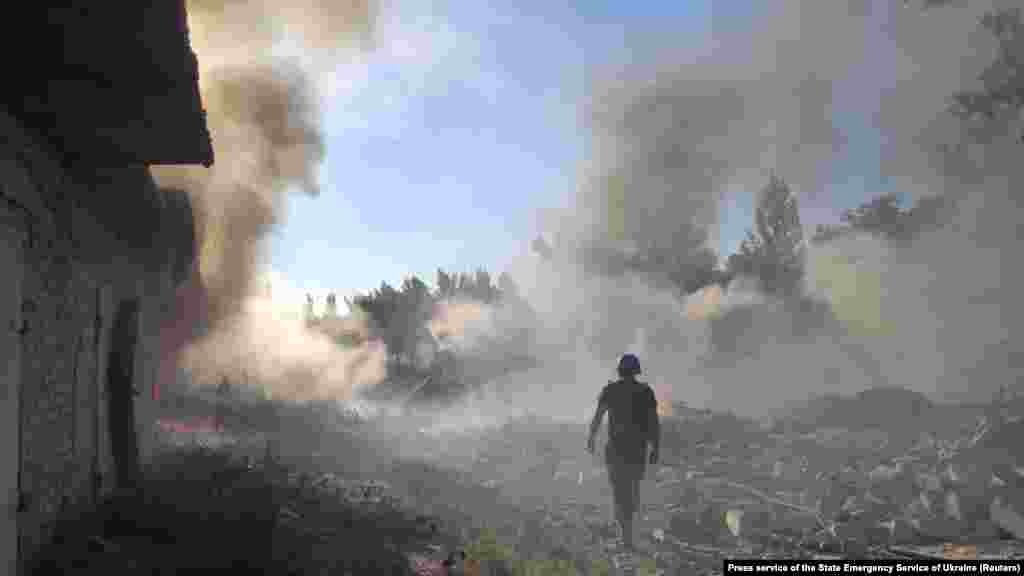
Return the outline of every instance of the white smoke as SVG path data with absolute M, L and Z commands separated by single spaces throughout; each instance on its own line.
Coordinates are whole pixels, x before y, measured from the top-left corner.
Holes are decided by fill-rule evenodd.
M 650 382 L 670 386 L 673 399 L 760 416 L 821 393 L 852 393 L 873 386 L 902 386 L 941 398 L 984 396 L 1020 376 L 1022 314 L 1016 303 L 1024 278 L 1014 261 L 1023 213 L 1013 192 L 1021 186 L 1020 145 L 1008 134 L 950 151 L 941 145 L 976 142 L 976 134 L 948 112 L 954 92 L 977 86 L 976 78 L 995 55 L 993 38 L 977 24 L 984 11 L 1008 2 L 980 1 L 922 11 L 919 6 L 871 0 L 827 2 L 788 0 L 773 3 L 749 36 L 717 36 L 714 51 L 699 55 L 665 53 L 650 68 L 635 67 L 609 75 L 616 83 L 595 87 L 592 148 L 574 205 L 547 233 L 557 253 L 550 261 L 524 257 L 511 271 L 537 315 L 537 331 L 531 347 L 541 367 L 494 380 L 471 408 L 501 417 L 526 411 L 577 419 L 589 414 L 599 389 L 612 375 L 618 354 L 638 351 Z M 938 194 L 959 200 L 953 220 L 903 246 L 863 236 L 809 249 L 810 298 L 788 303 L 760 297 L 743 279 L 732 282 L 708 318 L 692 311 L 707 304 L 680 297 L 645 275 L 604 276 L 586 271 L 588 248 L 613 251 L 649 244 L 671 246 L 684 261 L 718 226 L 716 209 L 723 194 L 737 190 L 757 191 L 773 171 L 789 182 L 804 204 L 823 201 L 832 162 L 845 152 L 845 138 L 833 124 L 838 90 L 846 101 L 867 101 L 884 143 L 882 168 L 899 190 L 918 198 Z M 827 272 L 874 289 L 874 295 L 847 298 L 842 289 L 821 287 L 823 266 L 834 255 L 844 260 Z M 607 203 L 612 184 L 626 190 L 625 214 L 614 212 Z M 620 225 L 625 239 L 617 243 L 606 236 Z

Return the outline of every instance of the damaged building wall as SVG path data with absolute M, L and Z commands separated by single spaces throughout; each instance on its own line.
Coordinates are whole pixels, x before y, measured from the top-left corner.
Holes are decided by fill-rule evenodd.
M 29 132 L 3 108 L 0 112 L 0 219 L 11 231 L 8 236 L 24 240 L 14 250 L 21 262 L 19 324 L 9 326 L 20 346 L 19 376 L 15 376 L 19 414 L 20 442 L 3 444 L 8 453 L 0 455 L 17 478 L 17 494 L 6 497 L 18 506 L 0 529 L 0 537 L 7 535 L 13 523 L 20 540 L 19 559 L 23 562 L 50 536 L 50 528 L 61 513 L 90 503 L 115 486 L 109 417 L 108 371 L 115 312 L 120 302 L 139 299 L 138 340 L 129 352 L 133 352 L 132 385 L 139 392 L 133 399 L 142 459 L 150 447 L 145 424 L 151 421 L 153 395 L 148 393 L 159 364 L 159 327 L 176 279 L 182 277 L 181 263 L 192 257 L 191 214 L 171 208 L 143 165 L 101 169 L 64 166 L 42 138 Z M 4 384 L 11 390 L 10 371 Z
M 15 222 L 6 211 L 0 210 L 0 268 L 5 274 L 5 279 L 0 284 L 0 411 L 0 486 L 0 552 L 0 569 L 5 573 L 14 573 L 17 554 L 17 527 L 16 523 L 20 441 L 19 436 L 19 394 L 21 362 L 20 334 L 21 330 L 21 281 L 23 265 L 20 247 L 23 243 L 23 236 Z

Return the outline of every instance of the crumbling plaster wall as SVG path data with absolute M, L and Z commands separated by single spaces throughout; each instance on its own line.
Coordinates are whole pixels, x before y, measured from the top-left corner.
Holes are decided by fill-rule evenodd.
M 140 428 L 140 449 L 144 460 L 150 447 L 147 416 L 153 413 L 150 379 L 157 374 L 159 326 L 173 290 L 171 258 L 161 252 L 160 237 L 153 233 L 153 246 L 137 246 L 139 238 L 126 238 L 110 223 L 140 216 L 127 199 L 144 197 L 138 186 L 155 186 L 145 167 L 126 167 L 73 175 L 59 164 L 43 139 L 29 134 L 4 109 L 0 109 L 0 213 L 21 232 L 23 253 L 20 408 L 21 430 L 19 527 L 22 562 L 49 536 L 51 527 L 62 511 L 88 504 L 113 486 L 113 469 L 106 423 L 106 358 L 116 302 L 124 298 L 140 298 L 140 337 L 135 354 L 136 418 Z

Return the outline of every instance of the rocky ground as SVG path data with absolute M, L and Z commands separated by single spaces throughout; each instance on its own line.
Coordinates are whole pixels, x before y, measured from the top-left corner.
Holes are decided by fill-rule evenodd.
M 643 488 L 643 511 L 638 527 L 641 550 L 631 561 L 667 573 L 698 573 L 718 570 L 722 557 L 867 557 L 967 555 L 1002 557 L 1024 555 L 1024 547 L 1016 540 L 1024 537 L 1024 450 L 1018 445 L 1024 426 L 1012 404 L 999 407 L 928 406 L 885 422 L 869 404 L 882 402 L 888 410 L 906 393 L 896 390 L 849 399 L 864 418 L 846 408 L 842 428 L 822 423 L 782 422 L 771 428 L 723 414 L 693 412 L 663 421 L 663 462 L 651 470 Z M 537 513 L 540 539 L 566 548 L 569 556 L 621 560 L 611 526 L 607 480 L 598 459 L 583 452 L 585 428 L 527 418 L 480 436 L 449 437 L 441 460 L 470 474 L 474 481 L 494 487 Z
M 409 569 L 422 574 L 713 574 L 725 557 L 1024 556 L 1024 457 L 1017 441 L 1024 429 L 1015 406 L 971 407 L 927 406 L 914 415 L 883 422 L 866 402 L 896 403 L 895 399 L 880 395 L 850 400 L 867 415 L 863 421 L 833 398 L 829 410 L 769 426 L 722 414 L 679 409 L 663 421 L 662 463 L 650 469 L 642 490 L 642 511 L 637 528 L 640 552 L 625 556 L 611 524 L 610 491 L 599 457 L 584 452 L 585 426 L 526 417 L 489 430 L 463 434 L 389 433 L 387 420 L 368 423 L 319 408 L 283 408 L 271 414 L 250 410 L 248 424 L 236 419 L 226 432 L 217 431 L 216 421 L 167 417 L 158 427 L 162 445 L 179 449 L 200 444 L 265 471 L 268 460 L 279 470 L 273 517 L 276 533 L 305 536 L 279 536 L 274 565 L 288 564 L 288 539 L 315 538 L 323 566 L 346 566 L 351 574 L 384 573 L 345 559 L 355 533 L 365 533 L 343 509 L 365 510 L 364 519 L 387 508 L 395 537 L 377 530 L 377 559 L 401 555 Z M 301 563 L 309 574 L 316 563 L 308 557 Z M 343 508 L 327 507 L 324 502 L 345 503 Z

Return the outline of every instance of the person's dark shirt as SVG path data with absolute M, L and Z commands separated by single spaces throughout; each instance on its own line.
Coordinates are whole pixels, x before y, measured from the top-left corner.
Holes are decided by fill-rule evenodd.
M 647 383 L 618 380 L 607 384 L 601 391 L 598 402 L 607 408 L 609 423 L 609 443 L 616 451 L 621 450 L 628 452 L 637 451 L 643 455 L 645 443 L 651 439 L 653 421 L 657 416 L 656 412 L 657 406 L 655 394 Z

